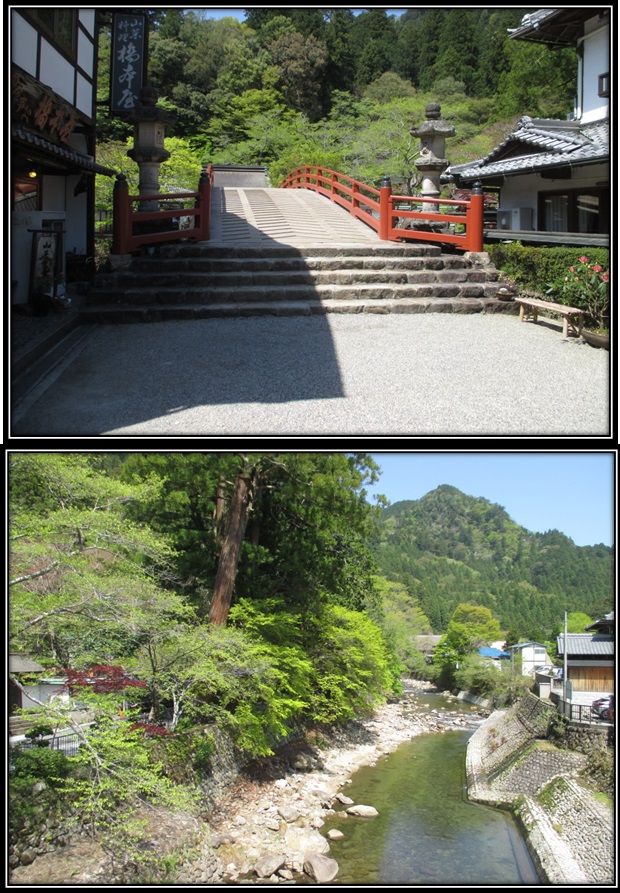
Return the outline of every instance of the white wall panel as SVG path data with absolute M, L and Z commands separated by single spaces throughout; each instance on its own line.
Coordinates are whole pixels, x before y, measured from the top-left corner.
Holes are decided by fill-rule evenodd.
M 12 61 L 31 75 L 36 76 L 37 42 L 37 32 L 23 17 L 13 10 L 12 13 Z
M 74 67 L 56 50 L 42 37 L 41 42 L 41 57 L 40 80 L 62 97 L 74 105 Z

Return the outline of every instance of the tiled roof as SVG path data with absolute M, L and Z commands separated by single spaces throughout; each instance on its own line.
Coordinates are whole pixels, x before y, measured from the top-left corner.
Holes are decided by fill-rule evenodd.
M 45 668 L 26 655 L 22 655 L 14 653 L 11 653 L 9 657 L 9 671 L 13 673 L 22 673 L 43 672 Z
M 614 653 L 614 637 L 607 635 L 573 634 L 567 634 L 567 654 L 572 655 L 613 657 Z M 557 638 L 557 644 L 558 654 L 564 654 L 564 636 L 560 634 Z
M 459 165 L 450 165 L 441 177 L 444 182 L 452 180 L 462 181 L 480 179 L 499 174 L 512 174 L 565 165 L 607 160 L 609 156 L 609 122 L 606 120 L 580 126 L 574 122 L 549 119 L 533 119 L 525 115 L 519 121 L 515 130 L 486 157 Z M 522 152 L 511 157 L 501 157 L 513 150 L 518 151 L 520 147 Z
M 12 130 L 13 137 L 23 142 L 33 146 L 55 156 L 79 169 L 115 177 L 117 171 L 98 164 L 89 156 L 84 155 L 72 149 L 61 147 L 19 126 L 15 126 Z

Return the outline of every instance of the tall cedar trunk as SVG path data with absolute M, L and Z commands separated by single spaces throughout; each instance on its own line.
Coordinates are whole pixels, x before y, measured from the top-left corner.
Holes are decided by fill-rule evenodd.
M 224 481 L 220 481 L 217 487 L 213 517 L 215 535 L 216 541 L 220 547 L 223 545 L 224 538 L 222 532 L 223 521 L 225 505 Z
M 225 625 L 228 617 L 236 575 L 241 546 L 245 532 L 247 521 L 250 492 L 250 477 L 246 474 L 240 474 L 237 478 L 229 510 L 227 526 L 221 551 L 214 585 L 212 602 L 209 614 L 209 622 L 214 625 Z

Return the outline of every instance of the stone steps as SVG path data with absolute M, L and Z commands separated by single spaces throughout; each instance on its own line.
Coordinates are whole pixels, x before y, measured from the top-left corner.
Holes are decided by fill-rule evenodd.
M 447 298 L 492 298 L 497 292 L 497 283 L 484 283 L 452 282 L 454 283 L 384 284 L 355 283 L 348 285 L 293 285 L 283 284 L 279 289 L 273 286 L 235 285 L 231 283 L 229 287 L 215 286 L 155 286 L 144 288 L 101 289 L 98 293 L 99 302 L 140 304 L 153 303 L 169 304 L 182 303 L 216 303 L 227 301 L 233 304 L 248 302 L 271 300 L 328 300 L 420 298 L 432 299 Z
M 135 322 L 160 321 L 168 319 L 195 319 L 217 317 L 233 317 L 267 315 L 283 316 L 298 315 L 320 315 L 328 313 L 414 313 L 437 312 L 471 313 L 476 312 L 515 312 L 513 304 L 489 298 L 430 300 L 422 298 L 403 298 L 399 299 L 332 300 L 287 300 L 240 302 L 225 302 L 206 304 L 193 303 L 163 304 L 150 303 L 141 305 L 127 303 L 91 305 L 83 309 L 83 316 L 90 322 L 130 323 Z
M 132 258 L 124 268 L 98 276 L 81 314 L 85 321 L 118 321 L 258 314 L 280 315 L 343 312 L 479 312 L 485 310 L 509 310 L 505 303 L 496 300 L 499 274 L 484 255 L 442 253 L 438 246 L 422 244 L 380 243 L 369 245 L 312 246 L 300 248 L 287 245 L 258 245 L 243 247 L 209 243 L 185 243 L 160 247 L 158 255 Z
M 215 272 L 139 272 L 121 273 L 114 277 L 101 277 L 98 281 L 98 288 L 121 287 L 127 289 L 150 286 L 161 287 L 174 287 L 181 280 L 187 287 L 198 287 L 207 285 L 211 288 L 231 289 L 246 286 L 287 288 L 291 286 L 301 285 L 402 284 L 430 284 L 483 283 L 497 280 L 497 274 L 493 275 L 486 271 L 470 270 L 464 268 L 445 270 L 348 270 L 263 271 Z

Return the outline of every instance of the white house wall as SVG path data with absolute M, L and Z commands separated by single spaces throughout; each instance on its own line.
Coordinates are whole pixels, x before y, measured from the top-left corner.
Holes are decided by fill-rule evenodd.
M 606 165 L 592 165 L 583 169 L 583 175 L 574 176 L 570 179 L 562 178 L 555 179 L 542 178 L 540 174 L 530 174 L 507 178 L 501 189 L 500 208 L 504 210 L 510 210 L 514 208 L 529 208 L 533 209 L 534 229 L 537 229 L 536 223 L 538 210 L 538 193 L 566 189 L 574 189 L 592 187 L 599 183 L 608 180 L 609 173 Z
M 11 58 L 13 63 L 51 89 L 89 118 L 94 116 L 94 95 L 93 90 L 95 59 L 94 41 L 95 29 L 95 11 L 86 9 L 79 11 L 77 30 L 77 57 L 75 61 L 70 61 L 53 46 L 51 42 L 14 8 L 11 12 Z
M 609 110 L 609 100 L 598 95 L 599 76 L 609 72 L 609 26 L 602 27 L 598 17 L 594 17 L 586 22 L 584 26 L 585 35 L 583 39 L 583 58 L 580 67 L 580 84 L 582 91 L 580 106 L 580 117 L 582 123 L 587 123 L 607 117 Z
M 42 84 L 48 86 L 56 93 L 74 106 L 74 67 L 43 37 L 41 41 L 39 79 Z
M 24 18 L 14 11 L 12 17 L 11 39 L 12 59 L 13 63 L 19 66 L 30 75 L 36 76 L 37 66 L 37 32 Z

